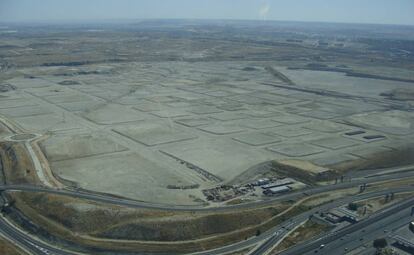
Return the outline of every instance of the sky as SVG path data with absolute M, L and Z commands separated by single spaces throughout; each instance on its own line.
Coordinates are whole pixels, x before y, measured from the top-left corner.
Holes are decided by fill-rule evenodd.
M 414 0 L 0 0 L 0 22 L 81 22 L 105 20 L 150 19 L 228 19 L 302 21 L 360 23 L 396 24 L 414 25 Z

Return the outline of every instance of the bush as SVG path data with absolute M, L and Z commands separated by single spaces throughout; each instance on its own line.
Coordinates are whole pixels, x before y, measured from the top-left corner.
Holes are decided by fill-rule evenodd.
M 379 249 L 385 248 L 388 245 L 386 240 L 385 238 L 381 238 L 379 239 L 374 240 L 373 245 L 374 248 Z
M 355 203 L 349 203 L 348 205 L 348 209 L 355 211 L 358 209 L 358 205 Z

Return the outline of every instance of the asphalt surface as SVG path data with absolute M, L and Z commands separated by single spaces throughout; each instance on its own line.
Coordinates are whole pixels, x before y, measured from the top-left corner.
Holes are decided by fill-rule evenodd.
M 368 179 L 364 178 L 337 184 L 307 189 L 303 191 L 285 194 L 275 198 L 255 203 L 243 204 L 227 207 L 196 208 L 192 207 L 163 205 L 159 205 L 105 195 L 80 191 L 51 189 L 43 187 L 18 185 L 12 185 L 0 186 L 0 190 L 38 192 L 43 192 L 63 195 L 116 205 L 138 208 L 143 208 L 167 210 L 178 211 L 210 211 L 233 210 L 236 208 L 246 208 L 255 207 L 259 205 L 267 205 L 273 202 L 295 199 L 308 195 L 312 195 L 335 190 L 353 187 L 366 183 L 376 182 L 386 180 L 399 179 L 412 176 L 413 172 L 407 172 L 399 174 L 373 177 Z M 414 190 L 414 187 L 404 187 L 406 188 L 393 189 L 372 193 L 363 193 L 357 196 L 347 197 L 311 210 L 292 218 L 291 219 L 260 235 L 238 243 L 212 250 L 203 252 L 195 253 L 200 255 L 215 254 L 224 254 L 250 247 L 260 242 L 266 241 L 252 254 L 262 254 L 280 240 L 289 230 L 302 222 L 317 211 L 327 210 L 355 200 L 384 195 L 390 192 L 397 192 Z M 28 235 L 26 235 L 17 230 L 2 219 L 0 222 L 0 231 L 18 244 L 36 254 L 73 254 L 55 248 L 32 238 Z
M 240 209 L 252 208 L 263 205 L 269 205 L 276 202 L 291 200 L 296 200 L 306 196 L 347 188 L 356 187 L 362 184 L 383 181 L 387 181 L 401 179 L 414 176 L 414 172 L 409 171 L 386 175 L 374 176 L 370 178 L 365 178 L 358 175 L 358 178 L 348 179 L 344 182 L 333 185 L 307 188 L 303 190 L 282 195 L 261 201 L 224 207 L 179 206 L 175 205 L 157 204 L 117 197 L 106 194 L 95 193 L 88 191 L 65 189 L 58 189 L 36 186 L 14 185 L 4 185 L 0 186 L 0 191 L 12 191 L 43 192 L 67 196 L 115 205 L 137 208 L 155 209 L 173 211 L 222 211 Z M 256 237 L 211 251 L 201 252 L 196 254 L 223 254 L 249 247 L 258 243 L 265 241 L 253 254 L 262 254 L 285 236 L 289 230 L 307 219 L 311 215 L 319 210 L 327 210 L 357 199 L 385 194 L 392 191 L 389 190 L 382 193 L 369 193 L 342 199 L 336 201 L 303 213 Z M 14 241 L 20 246 L 25 248 L 33 254 L 73 254 L 58 249 L 41 242 L 18 230 L 0 217 L 0 232 Z M 30 156 L 35 158 L 35 153 Z M 372 170 L 373 174 L 376 171 Z M 395 192 L 399 191 L 393 190 Z
M 282 238 L 283 238 L 288 231 L 301 223 L 317 212 L 326 211 L 345 204 L 355 201 L 385 195 L 391 192 L 397 193 L 399 192 L 414 191 L 414 187 L 400 187 L 402 188 L 397 188 L 368 193 L 362 193 L 358 195 L 351 196 L 338 199 L 333 202 L 320 206 L 314 208 L 294 217 L 263 233 L 259 236 L 237 243 L 210 251 L 194 253 L 198 255 L 219 254 L 224 254 L 247 248 L 260 242 L 264 242 L 250 254 L 255 255 L 260 255 L 274 246 Z M 298 255 L 302 253 L 294 253 Z
M 34 186 L 10 185 L 6 185 L 0 186 L 0 192 L 5 190 L 12 191 L 44 192 L 68 196 L 116 205 L 138 208 L 142 208 L 175 211 L 219 211 L 250 208 L 256 207 L 262 205 L 269 205 L 274 202 L 290 200 L 294 200 L 305 196 L 358 186 L 365 183 L 369 183 L 401 179 L 414 176 L 414 172 L 408 171 L 389 175 L 373 176 L 369 178 L 364 177 L 352 179 L 339 184 L 304 189 L 300 191 L 290 193 L 266 200 L 244 204 L 222 207 L 203 207 L 156 204 L 116 197 L 105 194 L 64 189 L 57 189 Z M 414 188 L 410 187 L 408 188 L 393 189 L 372 193 L 364 193 L 357 196 L 346 197 L 310 210 L 292 218 L 287 221 L 256 237 L 234 244 L 209 251 L 197 253 L 195 254 L 223 254 L 249 247 L 260 242 L 264 242 L 251 254 L 262 254 L 283 238 L 289 230 L 306 220 L 311 215 L 318 211 L 325 211 L 353 201 L 383 195 L 391 192 L 412 191 Z M 36 255 L 43 254 L 52 254 L 61 255 L 76 254 L 65 251 L 59 249 L 42 242 L 19 230 L 0 217 L 0 232 L 12 240 L 18 245 Z M 355 238 L 350 238 L 348 243 L 340 242 L 336 239 L 337 235 L 331 236 L 331 235 L 319 240 L 306 243 L 288 250 L 286 254 L 306 254 L 317 248 L 324 242 L 328 244 L 323 250 L 324 254 L 334 254 L 342 249 L 345 244 L 350 247 L 356 243 Z M 394 223 L 399 219 L 404 221 L 406 216 L 396 213 L 393 215 L 385 215 L 386 222 L 382 223 L 385 225 Z M 362 222 L 364 226 L 360 227 L 359 223 L 351 226 L 358 229 L 351 231 L 346 229 L 353 237 L 357 235 L 355 231 L 362 229 L 367 225 L 372 226 L 372 219 Z M 35 154 L 31 153 L 32 158 L 36 158 Z M 381 170 L 371 170 L 373 173 Z M 403 217 L 397 219 L 396 216 Z M 378 229 L 383 228 L 379 225 Z
M 365 183 L 369 185 L 371 183 L 383 181 L 388 181 L 414 177 L 414 171 L 408 171 L 406 172 L 377 176 L 366 178 L 349 179 L 341 183 L 316 187 L 311 187 L 303 189 L 299 191 L 288 193 L 264 200 L 260 201 L 242 204 L 225 206 L 226 207 L 207 207 L 179 205 L 156 204 L 119 197 L 112 196 L 108 194 L 103 194 L 66 189 L 55 189 L 38 186 L 20 185 L 0 185 L 0 191 L 4 190 L 15 191 L 44 192 L 54 194 L 62 195 L 115 205 L 137 208 L 154 209 L 160 210 L 177 211 L 228 211 L 236 209 L 241 209 L 254 208 L 263 205 L 269 205 L 275 202 L 290 200 L 294 200 L 305 196 L 348 188 L 357 187 Z
M 196 253 L 194 254 L 224 254 L 246 248 L 270 238 L 270 239 L 263 244 L 266 244 L 261 246 L 252 254 L 262 254 L 287 233 L 291 228 L 309 218 L 309 216 L 318 211 L 328 210 L 353 201 L 384 195 L 390 192 L 396 192 L 414 191 L 414 187 L 405 187 L 401 188 L 397 188 L 388 190 L 369 193 L 364 193 L 354 196 L 346 197 L 313 209 L 292 218 L 256 237 L 237 243 L 217 249 L 213 250 Z M 41 254 L 50 254 L 63 255 L 74 254 L 67 251 L 64 251 L 37 240 L 29 235 L 18 230 L 13 226 L 11 225 L 0 216 L 0 232 L 2 233 L 12 240 L 18 245 L 30 251 L 31 253 L 36 255 Z M 295 255 L 299 253 L 291 253 Z
M 369 218 L 340 230 L 324 236 L 304 243 L 294 247 L 282 253 L 283 255 L 310 254 L 322 254 L 326 255 L 333 254 L 344 254 L 368 242 L 372 245 L 372 241 L 377 238 L 382 236 L 386 236 L 389 231 L 398 228 L 403 225 L 408 223 L 414 218 L 411 214 L 411 207 L 414 206 L 414 198 L 409 199 L 404 201 L 372 215 Z M 321 245 L 325 246 L 321 249 Z
M 37 240 L 33 238 L 25 233 L 21 232 L 11 225 L 0 216 L 0 233 L 7 237 L 20 247 L 22 247 L 26 250 L 31 254 L 38 255 L 49 255 L 53 254 L 60 255 L 71 255 L 76 253 L 70 253 L 59 249 Z

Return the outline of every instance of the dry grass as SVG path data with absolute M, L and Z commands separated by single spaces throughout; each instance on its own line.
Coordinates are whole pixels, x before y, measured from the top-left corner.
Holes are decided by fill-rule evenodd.
M 30 158 L 27 157 L 27 152 L 24 145 L 18 143 L 8 142 L 0 142 L 0 155 L 2 159 L 3 165 L 3 169 L 6 180 L 8 184 L 25 184 L 29 183 L 34 184 L 39 183 L 37 176 Z
M 62 197 L 57 195 L 37 194 L 19 192 L 12 195 L 15 201 L 15 207 L 21 211 L 37 225 L 42 226 L 55 236 L 84 245 L 106 247 L 122 250 L 165 251 L 172 252 L 176 251 L 187 252 L 213 248 L 241 240 L 254 235 L 259 227 L 262 232 L 279 223 L 292 214 L 299 213 L 298 208 L 284 212 L 283 215 L 277 215 L 289 207 L 291 203 L 278 204 L 276 206 L 216 213 L 208 212 L 171 212 L 152 210 L 123 208 L 114 206 L 110 207 L 100 204 L 77 200 L 67 197 Z
M 245 255 L 249 254 L 249 253 L 252 249 L 253 248 L 249 248 L 247 249 L 243 249 L 243 250 L 228 254 L 229 255 Z
M 123 251 L 137 250 L 149 252 L 155 252 L 184 253 L 216 248 L 232 243 L 240 241 L 255 235 L 258 230 L 263 232 L 280 223 L 315 206 L 355 192 L 354 188 L 342 191 L 334 192 L 307 197 L 295 203 L 285 202 L 271 206 L 249 209 L 218 212 L 178 212 L 141 209 L 134 209 L 116 206 L 108 206 L 104 204 L 57 195 L 38 193 L 15 192 L 10 193 L 15 201 L 15 207 L 33 221 L 36 225 L 44 227 L 49 233 L 66 240 L 85 246 L 108 248 Z
M 22 250 L 11 243 L 7 240 L 0 236 L 0 254 L 5 255 L 27 255 L 27 253 Z
M 367 208 L 367 214 L 371 214 L 376 212 L 377 211 L 390 206 L 403 200 L 414 196 L 414 192 L 405 192 L 407 193 L 403 193 L 395 194 L 393 200 L 386 200 L 385 196 L 378 197 L 365 200 L 362 200 L 355 203 L 358 205 L 358 214 L 363 216 L 364 206 Z
M 337 171 L 342 173 L 347 172 L 353 170 L 360 170 L 377 169 L 395 167 L 413 164 L 414 163 L 414 159 L 413 155 L 414 151 L 414 146 L 408 146 L 406 147 L 402 147 L 397 150 L 378 153 L 374 154 L 369 160 L 354 160 L 330 166 L 333 169 Z
M 208 212 L 181 212 L 135 209 L 97 204 L 56 195 L 23 193 L 15 193 L 14 197 L 18 208 L 32 211 L 66 228 L 83 235 L 89 235 L 97 237 L 149 241 L 182 241 L 202 238 L 233 231 L 250 226 L 254 226 L 262 223 L 288 207 L 287 203 L 276 206 L 238 211 L 214 213 Z
M 385 188 L 396 188 L 409 185 L 413 185 L 414 183 L 414 178 L 405 178 L 401 180 L 386 181 L 374 183 L 370 185 L 369 185 L 367 189 L 370 191 L 378 190 L 382 190 Z
M 327 231 L 330 227 L 326 225 L 324 225 L 311 221 L 307 221 L 306 223 L 298 228 L 289 235 L 273 250 L 272 250 L 270 254 L 277 254 L 282 251 L 289 248 L 290 247 L 297 244 L 310 239 L 322 233 Z

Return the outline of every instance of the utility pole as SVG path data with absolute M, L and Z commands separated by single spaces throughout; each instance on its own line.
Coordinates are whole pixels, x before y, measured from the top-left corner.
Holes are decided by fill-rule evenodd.
M 366 187 L 366 183 L 362 184 L 364 185 L 360 185 L 360 192 L 361 194 L 364 190 L 365 192 Z

